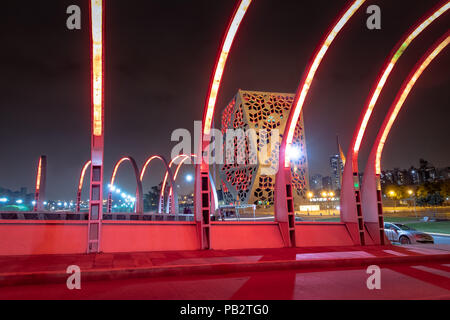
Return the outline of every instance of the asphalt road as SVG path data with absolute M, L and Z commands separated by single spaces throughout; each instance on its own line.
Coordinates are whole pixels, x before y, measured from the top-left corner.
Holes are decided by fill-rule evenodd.
M 388 266 L 381 268 L 380 279 L 381 288 L 369 290 L 367 286 L 367 280 L 369 276 L 364 268 L 331 269 L 318 271 L 314 270 L 256 272 L 221 275 L 135 279 L 108 281 L 81 282 L 81 290 L 68 290 L 65 283 L 58 284 L 6 287 L 0 288 L 0 299 L 156 299 L 204 300 L 213 299 L 227 300 L 244 299 L 262 300 L 267 299 L 298 300 L 309 299 L 450 299 L 450 261 L 446 263 L 439 263 L 419 265 L 404 265 Z

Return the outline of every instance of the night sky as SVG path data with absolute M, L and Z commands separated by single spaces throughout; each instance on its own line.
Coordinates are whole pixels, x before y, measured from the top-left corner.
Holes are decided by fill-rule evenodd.
M 47 197 L 52 198 L 74 199 L 79 172 L 83 164 L 90 156 L 90 82 L 88 0 L 48 0 L 28 2 L 10 1 L 2 3 L 0 35 L 1 42 L 0 59 L 0 186 L 15 189 L 25 185 L 33 193 L 36 165 L 40 154 L 48 156 Z M 193 121 L 201 119 L 207 89 L 218 46 L 235 2 L 230 0 L 111 0 L 107 2 L 106 23 L 105 152 L 105 180 L 109 179 L 114 164 L 122 155 L 132 155 L 141 165 L 149 155 L 160 153 L 168 157 L 175 142 L 170 141 L 171 132 L 178 127 L 193 130 Z M 367 1 L 338 36 L 318 70 L 304 108 L 307 148 L 310 173 L 330 174 L 329 156 L 336 152 L 336 134 L 346 151 L 363 105 L 384 60 L 403 33 L 440 0 L 378 0 Z M 303 71 L 317 43 L 333 19 L 347 2 L 342 0 L 253 0 L 236 38 L 228 60 L 216 109 L 216 124 L 223 108 L 239 89 L 295 93 Z M 425 71 L 407 100 L 386 145 L 382 162 L 384 168 L 417 166 L 420 156 L 440 167 L 450 165 L 449 119 L 450 83 L 450 52 L 448 47 Z M 364 168 L 365 160 L 384 116 L 401 84 L 415 63 L 434 42 L 450 28 L 450 16 L 448 12 L 415 40 L 399 61 L 377 105 L 360 156 L 360 167 Z M 66 8 L 73 4 L 80 5 L 82 12 L 82 29 L 73 31 L 66 29 Z M 381 6 L 382 30 L 367 30 L 365 9 L 371 4 Z M 131 194 L 135 188 L 131 168 L 124 165 L 116 183 Z M 163 176 L 163 166 L 155 163 L 144 184 L 145 192 Z M 180 180 L 183 191 L 192 191 L 193 187 Z M 193 172 L 188 166 L 183 172 Z

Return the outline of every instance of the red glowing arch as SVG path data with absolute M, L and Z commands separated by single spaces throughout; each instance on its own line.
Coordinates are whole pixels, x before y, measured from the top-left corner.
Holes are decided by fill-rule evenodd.
M 434 59 L 450 42 L 450 31 L 449 31 L 434 44 L 418 62 L 403 83 L 383 122 L 371 151 L 364 173 L 362 188 L 362 201 L 364 208 L 363 212 L 367 227 L 371 235 L 375 242 L 383 244 L 384 240 L 383 217 L 381 201 L 381 188 L 379 179 L 381 171 L 380 161 L 384 145 L 390 131 L 404 103 L 416 82 L 425 70 Z
M 191 157 L 197 157 L 194 155 L 189 156 L 187 155 L 182 154 L 176 156 L 169 162 L 168 167 L 171 168 L 173 163 L 177 160 L 181 158 L 181 159 L 177 166 L 173 175 L 173 180 L 175 181 L 182 164 Z M 169 172 L 167 171 L 164 177 L 160 193 L 159 204 L 164 203 L 164 194 L 168 176 Z M 177 203 L 176 205 L 177 200 L 173 195 L 173 184 L 171 184 L 171 186 L 169 190 L 169 201 L 171 201 L 175 204 L 169 206 L 169 213 L 174 213 L 175 212 L 170 212 L 171 210 L 172 209 L 177 208 Z M 162 211 L 165 208 L 161 208 Z
M 35 211 L 39 211 L 43 210 L 43 199 L 45 198 L 46 182 L 46 180 L 47 156 L 44 155 L 40 156 L 37 168 L 35 188 L 35 201 L 33 210 Z
M 189 155 L 181 154 L 173 158 L 169 164 L 170 169 L 172 165 L 177 159 L 181 159 L 176 168 L 173 178 L 175 182 L 177 177 L 180 169 L 186 160 L 198 157 L 194 154 Z M 213 196 L 213 207 L 218 210 L 218 197 L 214 182 L 210 173 L 209 175 L 209 184 L 212 190 Z M 173 189 L 172 184 L 169 190 L 169 199 L 174 203 L 173 207 L 169 202 L 169 213 L 174 213 L 170 211 L 178 207 L 177 199 L 172 195 Z M 167 173 L 166 174 L 162 186 L 160 194 L 160 203 L 164 203 L 164 195 L 165 187 L 167 179 Z
M 76 200 L 76 211 L 77 213 L 80 212 L 80 208 L 81 196 L 82 189 L 85 175 L 88 168 L 91 164 L 91 160 L 88 160 L 84 165 L 81 171 L 78 186 Z
M 290 165 L 289 156 L 285 149 L 290 148 L 294 136 L 295 128 L 299 119 L 303 106 L 316 72 L 328 49 L 340 31 L 357 10 L 361 7 L 365 0 L 355 0 L 350 2 L 338 16 L 338 17 L 321 40 L 312 57 L 300 83 L 288 117 L 280 147 L 278 171 L 276 175 L 275 192 L 275 216 L 280 225 L 282 232 L 284 241 L 286 246 L 295 246 L 294 211 L 292 193 Z
M 198 155 L 203 154 L 203 150 L 207 147 L 207 139 L 203 139 L 209 137 L 216 102 L 224 69 L 226 64 L 227 58 L 237 31 L 252 0 L 240 0 L 238 5 L 235 8 L 228 25 L 221 43 L 210 82 L 204 108 L 203 114 L 202 131 L 200 135 Z M 196 221 L 199 224 L 201 248 L 209 248 L 210 244 L 209 233 L 205 228 L 209 228 L 210 205 L 208 185 L 209 168 L 207 163 L 203 162 L 202 157 L 199 157 L 195 173 L 195 209 L 194 207 Z M 200 180 L 207 181 L 204 183 L 200 183 Z M 206 207 L 201 203 L 208 203 Z
M 128 156 L 120 159 L 116 164 L 113 171 L 110 182 L 110 188 L 114 186 L 115 179 L 118 169 L 123 162 L 128 161 L 130 162 L 133 168 L 135 175 L 137 187 L 136 192 L 136 196 L 135 209 L 136 213 L 142 213 L 143 211 L 142 185 L 140 177 L 139 169 L 135 161 L 132 157 Z M 112 206 L 112 192 L 110 189 L 108 192 L 108 197 L 107 212 L 110 213 Z
M 363 224 L 362 220 L 363 218 L 359 193 L 358 156 L 359 151 L 370 117 L 383 88 L 398 60 L 414 39 L 432 23 L 447 11 L 450 7 L 450 1 L 446 0 L 431 10 L 411 28 L 407 31 L 397 43 L 386 60 L 377 78 L 367 99 L 359 120 L 358 126 L 354 132 L 351 144 L 347 154 L 348 161 L 345 163 L 343 176 L 341 196 L 341 221 Z
M 166 171 L 164 181 L 164 187 L 168 176 L 172 187 L 174 185 L 174 181 L 173 176 L 171 172 L 170 167 L 167 163 L 167 162 L 163 156 L 155 155 L 149 157 L 144 164 L 141 170 L 139 179 L 140 179 L 142 186 L 142 181 L 145 175 L 146 170 L 149 164 L 155 159 L 162 161 L 166 169 Z M 163 198 L 161 204 L 161 197 L 158 206 L 158 213 L 162 213 L 164 202 Z M 172 203 L 174 203 L 174 201 L 173 201 L 177 195 L 176 194 L 176 189 L 173 196 L 172 194 Z

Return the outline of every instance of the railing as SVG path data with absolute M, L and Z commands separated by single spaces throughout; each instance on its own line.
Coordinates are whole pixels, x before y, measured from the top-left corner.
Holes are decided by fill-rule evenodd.
M 9 211 L 5 212 L 0 212 L 0 220 L 88 220 L 88 213 L 77 213 L 69 211 L 53 212 L 35 212 L 13 211 Z M 194 221 L 194 217 L 193 214 L 169 214 L 147 213 L 142 214 L 128 213 L 103 213 L 103 220 L 123 220 L 127 221 L 131 220 L 152 221 Z
M 0 220 L 88 220 L 88 213 L 77 213 L 68 211 L 54 212 L 36 212 L 14 211 L 8 211 L 4 212 L 0 212 Z

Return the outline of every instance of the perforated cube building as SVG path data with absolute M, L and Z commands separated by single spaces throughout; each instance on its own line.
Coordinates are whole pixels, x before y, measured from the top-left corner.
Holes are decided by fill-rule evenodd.
M 273 211 L 275 175 L 278 167 L 278 153 L 287 118 L 294 98 L 294 94 L 239 90 L 222 112 L 221 130 L 224 137 L 224 154 L 226 159 L 235 158 L 233 162 L 226 162 L 221 167 L 220 173 L 222 190 L 224 195 L 225 204 L 256 204 L 259 210 Z M 305 194 L 308 189 L 308 170 L 303 120 L 302 113 L 296 127 L 293 143 L 294 148 L 298 151 L 298 156 L 291 161 L 292 182 L 294 190 L 294 203 L 296 207 L 307 199 Z M 245 133 L 245 139 L 240 139 L 235 136 L 239 128 Z M 227 147 L 227 142 L 232 144 L 233 148 Z M 239 159 L 246 159 L 243 161 L 236 161 Z

